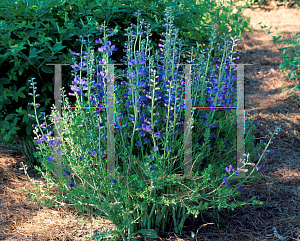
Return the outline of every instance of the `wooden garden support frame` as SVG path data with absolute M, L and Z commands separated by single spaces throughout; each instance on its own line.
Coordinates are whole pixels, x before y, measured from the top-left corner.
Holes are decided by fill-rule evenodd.
M 245 152 L 245 144 L 244 140 L 245 128 L 244 94 L 244 66 L 253 64 L 237 64 L 237 107 L 232 107 L 237 109 L 237 170 L 240 172 L 238 176 L 234 176 L 231 178 L 246 178 L 245 173 L 242 168 L 243 164 L 239 160 L 246 158 L 242 156 Z M 191 107 L 191 64 L 183 64 L 186 66 L 185 71 L 186 82 L 185 83 L 186 88 L 185 91 L 186 94 L 185 105 L 184 141 L 184 176 L 178 175 L 178 178 L 199 179 L 199 177 L 191 178 L 192 164 L 192 132 L 190 128 L 192 124 L 191 113 L 191 108 L 200 108 L 198 107 Z M 108 141 L 107 146 L 108 150 L 107 166 L 108 176 L 102 178 L 114 178 L 115 174 L 114 131 L 113 122 L 114 124 L 114 65 L 124 65 L 122 64 L 107 64 L 108 66 L 108 98 L 107 110 L 108 134 Z M 62 94 L 61 89 L 62 85 L 61 78 L 61 65 L 71 65 L 69 64 L 61 64 L 51 63 L 46 65 L 55 65 L 54 76 L 55 74 L 54 83 L 54 93 L 55 105 L 61 117 L 61 98 Z M 62 178 L 62 159 L 60 155 L 55 160 L 55 168 L 56 178 Z M 55 123 L 54 137 L 58 138 L 57 130 L 62 126 Z M 60 144 L 57 150 L 61 150 Z

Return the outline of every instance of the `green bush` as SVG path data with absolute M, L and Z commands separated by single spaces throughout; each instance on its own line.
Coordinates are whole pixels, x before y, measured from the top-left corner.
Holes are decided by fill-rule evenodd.
M 34 110 L 28 104 L 31 98 L 27 94 L 29 90 L 29 84 L 26 80 L 36 76 L 37 86 L 41 91 L 41 107 L 38 111 L 37 115 L 47 115 L 51 113 L 50 107 L 54 105 L 53 87 L 54 83 L 54 67 L 45 65 L 48 63 L 61 63 L 68 64 L 72 63 L 72 53 L 71 49 L 80 52 L 80 43 L 76 41 L 79 37 L 89 35 L 94 36 L 97 32 L 94 27 L 104 20 L 115 29 L 114 34 L 118 33 L 111 44 L 119 46 L 118 51 L 111 57 L 114 61 L 119 63 L 124 56 L 125 33 L 124 29 L 134 21 L 134 12 L 139 9 L 142 13 L 142 18 L 151 24 L 154 48 L 158 47 L 160 36 L 164 29 L 163 22 L 163 10 L 169 6 L 173 9 L 175 26 L 180 30 L 179 36 L 184 43 L 183 49 L 188 50 L 199 45 L 205 47 L 209 42 L 209 28 L 214 24 L 219 26 L 218 32 L 230 33 L 232 36 L 239 35 L 248 30 L 248 20 L 240 17 L 242 9 L 240 6 L 237 11 L 232 11 L 231 7 L 207 1 L 202 2 L 189 0 L 183 1 L 111 1 L 105 0 L 99 1 L 68 1 L 50 0 L 41 2 L 28 0 L 17 3 L 13 1 L 3 3 L 0 7 L 0 39 L 0 69 L 3 74 L 0 80 L 0 137 L 5 144 L 11 144 L 16 134 L 26 144 L 32 142 L 34 136 L 32 132 L 34 121 L 28 118 L 28 114 L 34 114 Z M 70 65 L 62 65 L 62 84 L 68 91 L 72 80 Z M 31 157 L 23 150 L 30 166 L 39 165 L 38 161 Z M 75 99 L 71 97 L 70 101 L 74 103 Z M 187 56 L 182 55 L 183 62 Z M 91 46 L 99 46 L 91 42 Z M 119 69 L 125 69 L 124 65 Z M 218 13 L 223 9 L 222 14 Z M 230 26 L 232 30 L 228 31 Z M 214 58 L 214 49 L 212 54 Z
M 108 106 L 111 97 L 107 92 L 113 71 L 110 58 L 116 47 L 109 44 L 114 34 L 103 25 L 98 30 L 104 33 L 103 40 L 105 47 L 98 54 L 87 44 L 88 52 L 80 53 L 80 63 L 74 56 L 74 67 L 75 78 L 72 88 L 77 99 L 76 111 L 65 108 L 61 119 L 63 128 L 59 130 L 59 138 L 51 138 L 53 131 L 42 130 L 37 116 L 29 116 L 36 119 L 38 126 L 34 131 L 40 151 L 36 156 L 40 157 L 43 169 L 35 167 L 47 181 L 47 186 L 42 187 L 32 181 L 42 194 L 31 193 L 31 200 L 48 206 L 66 205 L 66 200 L 81 211 L 86 211 L 86 206 L 91 206 L 95 210 L 93 214 L 112 221 L 118 230 L 117 236 L 124 240 L 135 240 L 134 235 L 141 233 L 155 239 L 159 231 L 165 231 L 167 223 L 172 223 L 176 234 L 180 234 L 188 215 L 192 214 L 194 219 L 202 210 L 227 208 L 233 210 L 237 207 L 245 205 L 264 204 L 253 197 L 249 200 L 242 201 L 230 200 L 238 195 L 243 188 L 240 184 L 256 180 L 252 172 L 264 170 L 259 164 L 266 152 L 274 152 L 267 149 L 272 139 L 279 129 L 271 137 L 257 163 L 248 163 L 250 149 L 254 146 L 247 145 L 255 137 L 245 138 L 247 160 L 238 160 L 247 165 L 253 166 L 246 169 L 234 171 L 236 147 L 236 114 L 230 109 L 218 111 L 212 106 L 236 107 L 236 102 L 230 95 L 236 91 L 232 82 L 238 79 L 232 73 L 236 68 L 230 64 L 234 61 L 233 55 L 236 38 L 227 39 L 223 38 L 224 47 L 217 48 L 223 54 L 221 59 L 213 59 L 214 63 L 209 64 L 217 33 L 213 27 L 208 57 L 190 58 L 195 65 L 190 69 L 193 86 L 191 102 L 199 106 L 211 106 L 211 109 L 192 109 L 191 119 L 193 123 L 189 130 L 193 129 L 192 162 L 192 173 L 187 178 L 175 176 L 183 173 L 185 148 L 183 135 L 185 104 L 184 89 L 183 70 L 179 72 L 179 56 L 182 50 L 182 43 L 178 37 L 179 30 L 173 27 L 173 20 L 171 8 L 166 8 L 166 33 L 162 38 L 161 50 L 155 50 L 155 55 L 150 55 L 152 46 L 148 37 L 151 30 L 150 26 L 143 21 L 139 22 L 140 13 L 137 12 L 137 24 L 127 28 L 128 43 L 126 47 L 126 71 L 129 82 L 123 82 L 116 86 L 115 97 L 115 110 L 114 126 L 105 110 L 86 109 L 85 107 Z M 113 137 L 116 152 L 111 157 L 108 150 L 110 146 L 108 137 L 111 124 L 117 131 Z M 34 110 L 38 106 L 36 97 L 38 91 L 32 77 L 31 84 Z M 233 175 L 237 176 L 241 171 L 248 172 L 246 178 L 237 183 L 232 182 Z M 57 195 L 49 190 L 54 184 L 64 196 Z M 96 240 L 107 240 L 107 234 L 97 234 Z M 53 109 L 51 121 L 56 122 L 58 112 Z M 55 182 L 50 175 L 56 175 L 65 172 Z M 104 75 L 93 78 L 93 73 L 102 71 Z M 115 171 L 109 168 L 110 161 L 115 161 Z M 86 82 L 78 83 L 86 71 Z M 207 160 L 208 166 L 202 167 L 203 157 Z M 68 106 L 68 98 L 63 98 L 64 107 Z M 140 51 L 135 51 L 134 43 L 138 43 Z M 147 40 L 142 37 L 144 32 L 147 36 Z

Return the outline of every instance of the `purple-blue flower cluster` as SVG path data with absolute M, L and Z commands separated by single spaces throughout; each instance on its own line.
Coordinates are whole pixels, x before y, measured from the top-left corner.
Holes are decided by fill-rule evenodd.
M 147 59 L 145 53 L 138 51 L 135 59 L 128 48 L 127 58 L 128 69 L 123 71 L 131 81 L 138 79 L 137 85 L 133 85 L 123 81 L 120 83 L 129 89 L 129 90 L 116 88 L 119 97 L 116 102 L 118 110 L 123 101 L 129 100 L 124 105 L 126 108 L 118 114 L 118 119 L 114 124 L 116 135 L 136 123 L 139 141 L 135 139 L 135 143 L 125 142 L 124 146 L 133 148 L 137 146 L 142 153 L 148 149 L 150 145 L 152 151 L 165 151 L 172 152 L 171 146 L 166 147 L 166 142 L 164 147 L 151 143 L 151 138 L 156 138 L 161 139 L 166 138 L 162 132 L 160 123 L 174 121 L 175 125 L 175 132 L 171 135 L 179 134 L 183 127 L 184 116 L 182 116 L 185 105 L 181 102 L 176 105 L 176 109 L 169 109 L 164 118 L 162 114 L 152 125 L 151 121 L 151 112 L 150 101 L 153 86 L 149 81 L 150 76 L 145 65 Z M 202 84 L 196 83 L 195 86 L 201 86 L 203 91 L 205 78 L 210 79 L 205 88 L 203 94 L 201 90 L 195 91 L 195 98 L 192 98 L 192 102 L 197 104 L 197 95 L 206 96 L 205 102 L 210 107 L 210 111 L 215 109 L 216 105 L 224 107 L 233 107 L 234 99 L 229 97 L 237 90 L 233 88 L 233 80 L 237 80 L 236 76 L 231 76 L 232 66 L 234 71 L 236 69 L 233 62 L 230 62 L 230 56 L 225 55 L 220 59 L 213 58 L 213 62 L 221 62 L 221 67 L 216 64 L 208 68 L 210 73 L 204 76 Z M 174 38 L 172 37 L 167 40 L 161 40 L 165 44 L 158 44 L 161 48 L 156 56 L 157 62 L 157 80 L 152 81 L 161 90 L 154 93 L 157 101 L 155 105 L 157 109 L 161 107 L 162 112 L 157 111 L 153 116 L 157 116 L 164 112 L 169 104 L 173 104 L 178 98 L 182 98 L 185 82 L 182 78 L 185 78 L 182 71 L 175 71 L 160 63 L 168 63 L 167 57 L 165 51 L 168 45 L 174 45 Z M 108 77 L 104 71 L 98 71 L 92 74 L 93 78 L 90 80 L 76 76 L 72 82 L 71 90 L 75 92 L 68 95 L 82 95 L 88 97 L 92 107 L 98 107 L 95 111 L 96 114 L 101 114 L 104 110 L 104 87 L 108 80 Z M 94 41 L 99 44 L 106 43 L 98 48 L 98 52 L 111 56 L 117 49 L 110 41 L 106 41 L 99 38 Z M 208 120 L 212 115 L 202 114 L 199 111 L 196 115 L 200 125 L 206 125 L 210 128 L 217 128 L 219 124 L 211 124 Z M 215 132 L 211 132 L 208 138 L 215 142 L 209 145 L 210 149 L 215 149 L 215 145 L 221 139 L 219 134 Z M 81 61 L 79 64 L 75 63 L 72 68 L 77 71 L 88 70 L 87 63 Z M 105 155 L 100 159 L 104 160 L 108 157 L 102 145 L 103 149 L 100 154 L 97 149 L 88 151 L 88 155 Z M 133 94 L 133 88 L 141 90 L 143 94 L 139 95 L 138 100 L 134 103 L 130 98 Z M 139 111 L 139 119 L 129 113 L 129 108 L 135 106 Z M 204 63 L 193 64 L 201 58 L 197 58 L 192 61 L 188 61 L 193 67 L 192 73 L 197 72 L 195 69 Z M 46 140 L 54 133 L 51 131 L 46 135 L 42 135 L 41 139 L 36 140 L 37 145 Z M 220 46 L 217 50 L 227 52 L 232 49 L 226 44 L 231 42 L 226 40 L 225 46 Z M 179 50 L 174 55 L 174 66 L 178 66 L 179 62 Z M 175 94 L 173 84 L 168 96 L 167 93 L 171 83 L 176 84 L 178 88 Z M 51 146 L 56 146 L 62 143 L 51 140 L 47 142 Z M 98 62 L 99 66 L 107 64 L 107 62 L 104 58 Z M 225 169 L 228 173 L 233 169 L 232 164 Z M 83 92 L 88 90 L 90 85 L 91 91 L 89 96 Z M 124 133 L 124 137 L 130 137 L 133 133 Z M 51 155 L 47 159 L 48 162 L 55 160 Z M 226 146 L 231 145 L 227 140 L 222 142 Z M 85 156 L 76 157 L 80 160 L 89 158 Z M 208 158 L 204 157 L 201 164 L 205 164 Z M 64 173 L 69 176 L 70 172 L 63 169 Z M 62 153 L 53 148 L 58 155 L 62 155 Z M 71 181 L 70 186 L 75 186 L 74 181 Z M 98 127 L 105 127 L 101 122 Z M 202 147 L 202 143 L 199 139 L 198 144 Z M 45 129 L 45 123 L 43 123 L 41 128 Z M 180 113 L 175 116 L 174 110 Z M 107 138 L 107 135 L 103 134 L 103 138 Z M 103 31 L 102 27 L 96 29 Z M 72 55 L 80 55 L 73 52 Z M 140 127 L 139 122 L 140 120 L 142 124 Z M 153 166 L 152 170 L 157 170 Z M 117 181 L 113 179 L 113 184 Z M 88 110 L 83 109 L 84 113 Z M 113 33 L 108 35 L 112 37 Z M 180 46 L 182 46 L 181 42 L 179 41 Z M 126 119 L 127 112 L 128 122 Z M 104 117 L 105 122 L 108 120 Z M 178 120 L 177 124 L 174 120 Z M 175 96 L 177 92 L 179 95 Z M 227 111 L 231 112 L 229 108 Z

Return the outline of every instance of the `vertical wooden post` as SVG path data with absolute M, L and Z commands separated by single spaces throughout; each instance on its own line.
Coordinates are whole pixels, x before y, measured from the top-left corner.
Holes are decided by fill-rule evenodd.
M 186 94 L 185 101 L 185 114 L 184 133 L 184 176 L 189 177 L 191 177 L 192 167 L 192 127 L 193 121 L 191 117 L 191 64 L 185 64 L 185 79 L 186 77 L 185 86 L 185 90 Z
M 61 142 L 63 141 L 58 134 L 58 130 L 61 130 L 62 124 L 60 120 L 61 120 L 61 112 L 62 114 L 61 105 L 61 100 L 62 90 L 61 92 L 62 82 L 61 65 L 69 65 L 67 64 L 45 64 L 48 65 L 53 65 L 55 66 L 54 71 L 54 94 L 55 104 L 56 110 L 54 116 L 54 135 L 56 142 Z M 54 163 L 55 179 L 61 179 L 62 177 L 62 158 L 61 153 L 62 149 L 61 148 L 61 144 L 57 144 L 59 145 L 55 145 L 52 147 L 56 150 L 55 152 Z M 57 114 L 58 111 L 58 116 Z
M 244 99 L 244 65 L 253 65 L 251 64 L 237 64 L 237 117 L 237 170 L 239 171 L 239 175 L 234 177 L 243 178 L 247 177 L 246 176 L 244 170 L 247 168 L 241 168 L 244 164 L 239 160 L 243 159 L 246 159 L 246 157 L 242 155 L 245 154 L 245 142 L 244 138 L 245 130 L 245 120 Z
M 107 90 L 108 91 L 107 98 L 107 121 L 108 127 L 107 131 L 108 135 L 107 146 L 108 155 L 107 162 L 107 170 L 108 176 L 114 177 L 115 175 L 115 162 L 114 141 L 114 115 L 115 111 L 114 106 L 114 64 L 108 64 L 108 78 L 107 85 L 108 83 Z

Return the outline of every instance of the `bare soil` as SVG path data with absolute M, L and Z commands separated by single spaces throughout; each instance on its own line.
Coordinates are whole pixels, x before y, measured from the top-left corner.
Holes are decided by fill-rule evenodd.
M 173 227 L 169 227 L 169 232 L 161 233 L 156 240 L 247 240 L 251 241 L 284 240 L 288 241 L 300 240 L 299 226 L 300 190 L 300 173 L 299 166 L 300 143 L 299 126 L 300 100 L 294 101 L 300 94 L 289 97 L 287 91 L 281 93 L 282 89 L 286 87 L 292 88 L 297 82 L 289 82 L 283 77 L 288 73 L 280 73 L 278 65 L 283 61 L 280 53 L 272 41 L 272 35 L 284 31 L 286 39 L 291 39 L 292 33 L 300 34 L 300 7 L 288 8 L 289 1 L 285 4 L 273 1 L 261 6 L 255 5 L 245 10 L 243 15 L 251 17 L 252 33 L 244 33 L 242 40 L 235 49 L 241 52 L 240 59 L 234 63 L 254 64 L 245 67 L 245 110 L 247 119 L 256 118 L 257 129 L 253 133 L 258 141 L 263 140 L 267 142 L 270 136 L 267 131 L 274 132 L 275 126 L 281 126 L 282 130 L 269 149 L 275 151 L 262 161 L 264 179 L 260 180 L 256 183 L 247 183 L 237 200 L 250 199 L 253 195 L 265 203 L 263 205 L 239 207 L 234 210 L 223 210 L 219 213 L 220 217 L 220 228 L 209 217 L 214 211 L 204 213 L 197 218 L 195 224 L 189 221 L 185 223 L 182 235 L 175 235 Z M 25 162 L 25 157 L 14 149 L 2 144 L 0 150 L 0 240 L 86 240 L 82 238 L 92 233 L 92 229 L 113 229 L 114 225 L 110 221 L 98 220 L 89 215 L 79 217 L 73 207 L 55 208 L 39 206 L 27 201 L 30 196 L 19 191 L 19 187 L 25 187 L 29 190 L 33 190 L 34 186 L 20 168 L 20 162 Z M 260 30 L 259 21 L 274 27 L 271 29 L 276 32 L 268 36 L 267 30 Z M 46 183 L 34 170 L 29 170 L 29 176 L 39 182 Z M 191 239 L 191 231 L 197 235 Z M 286 86 L 282 87 L 284 81 L 287 81 Z M 147 240 L 141 236 L 139 240 Z M 257 113 L 250 112 L 257 109 Z M 278 31 L 273 28 L 278 27 Z M 22 145 L 18 139 L 18 144 Z

